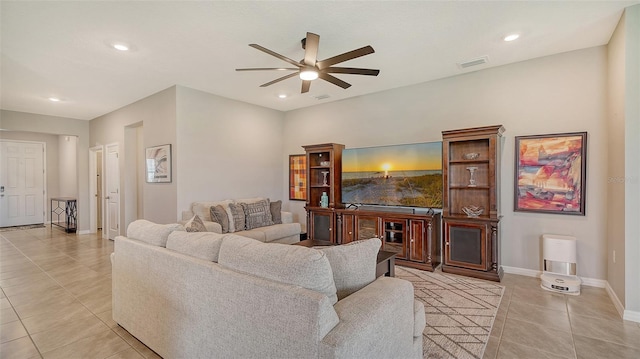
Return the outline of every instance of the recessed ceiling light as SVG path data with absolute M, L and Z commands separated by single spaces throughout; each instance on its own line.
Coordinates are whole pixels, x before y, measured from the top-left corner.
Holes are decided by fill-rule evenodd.
M 52 102 L 60 102 L 61 100 L 59 98 L 55 97 L 49 97 L 48 99 Z
M 521 36 L 518 34 L 511 34 L 504 37 L 503 40 L 507 42 L 513 41 L 519 38 Z
M 287 98 L 287 95 L 285 94 L 280 94 L 279 93 L 278 98 L 283 99 Z
M 127 51 L 129 50 L 129 46 L 125 44 L 121 43 L 115 43 L 111 46 L 117 50 L 122 51 Z

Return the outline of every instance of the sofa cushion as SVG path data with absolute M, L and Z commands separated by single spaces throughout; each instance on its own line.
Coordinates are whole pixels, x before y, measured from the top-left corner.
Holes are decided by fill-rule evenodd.
M 302 287 L 325 294 L 333 305 L 337 302 L 336 289 L 330 264 L 324 253 L 310 248 L 281 244 L 267 244 L 248 238 L 236 235 L 226 235 L 221 245 L 218 263 L 223 266 L 241 272 L 276 281 Z
M 258 240 L 262 242 L 270 242 L 279 239 L 300 234 L 300 225 L 297 223 L 287 223 L 285 224 L 280 224 L 257 228 L 240 232 L 237 232 L 237 234 L 243 236 L 251 238 Z
M 256 228 L 268 226 L 273 225 L 271 213 L 269 200 L 265 199 L 252 203 L 240 203 L 243 209 L 245 216 L 245 229 L 250 230 Z
M 180 224 L 158 224 L 145 220 L 137 220 L 131 223 L 130 223 L 127 229 L 127 237 L 133 239 L 139 240 L 157 246 L 165 247 L 169 234 L 174 231 L 179 230 L 184 231 L 184 227 Z
M 273 223 L 274 224 L 282 224 L 282 219 L 281 212 L 282 202 L 283 201 L 279 200 L 278 201 L 270 202 L 270 210 Z
M 339 300 L 344 298 L 368 285 L 376 279 L 376 273 L 377 257 L 382 241 L 378 238 L 370 238 L 372 239 L 361 240 L 338 246 L 329 246 L 320 249 L 327 257 L 331 266 Z
M 243 231 L 245 228 L 245 216 L 243 208 L 241 204 L 230 203 L 229 206 L 231 214 L 231 217 L 229 217 L 229 231 L 230 233 L 239 231 Z
M 234 202 L 231 200 L 224 200 L 222 201 L 195 202 L 192 205 L 192 213 L 198 215 L 204 221 L 212 221 L 210 213 L 210 207 L 220 205 L 223 207 L 228 207 L 229 204 Z
M 206 232 L 207 230 L 201 218 L 196 214 L 188 221 L 184 225 L 186 232 Z
M 229 218 L 226 210 L 222 205 L 218 205 L 210 207 L 210 214 L 213 222 L 219 223 L 222 229 L 222 233 L 229 233 Z
M 166 244 L 166 248 L 172 250 L 194 257 L 216 262 L 218 261 L 219 252 L 222 241 L 223 235 L 221 234 L 210 232 L 201 232 L 193 233 L 178 231 L 174 231 L 169 236 Z

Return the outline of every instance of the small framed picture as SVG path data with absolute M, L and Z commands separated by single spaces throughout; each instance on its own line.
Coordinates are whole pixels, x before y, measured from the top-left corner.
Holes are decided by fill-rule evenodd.
M 306 154 L 301 154 L 297 155 L 289 155 L 289 166 L 290 170 L 289 179 L 289 186 L 290 200 L 299 200 L 304 201 L 307 199 L 306 172 Z
M 515 137 L 515 182 L 514 211 L 537 212 L 555 214 L 585 215 L 587 135 L 586 131 L 574 133 L 544 135 L 522 136 Z
M 169 183 L 172 181 L 171 174 L 172 176 L 171 161 L 171 147 L 170 143 L 165 145 L 155 146 L 146 148 L 146 183 Z

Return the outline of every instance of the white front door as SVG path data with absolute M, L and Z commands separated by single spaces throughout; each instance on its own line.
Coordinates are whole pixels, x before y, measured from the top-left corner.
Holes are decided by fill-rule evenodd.
M 108 238 L 113 239 L 121 233 L 119 233 L 120 219 L 120 194 L 119 190 L 120 182 L 118 152 L 118 144 L 106 145 L 106 194 L 105 198 L 107 208 L 106 215 Z
M 43 223 L 45 219 L 44 204 L 44 144 L 31 142 L 7 141 L 2 140 L 0 144 L 0 227 L 14 226 Z

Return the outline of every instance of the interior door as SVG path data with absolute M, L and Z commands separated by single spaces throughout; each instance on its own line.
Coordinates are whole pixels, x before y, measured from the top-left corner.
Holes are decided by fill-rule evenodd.
M 115 237 L 119 235 L 120 219 L 120 195 L 119 188 L 120 184 L 118 152 L 118 144 L 113 144 L 106 147 L 106 192 L 105 200 L 107 208 L 106 213 L 107 231 L 109 239 L 115 239 Z
M 0 141 L 0 227 L 24 225 L 44 223 L 45 214 L 44 209 L 44 143 L 9 141 Z

